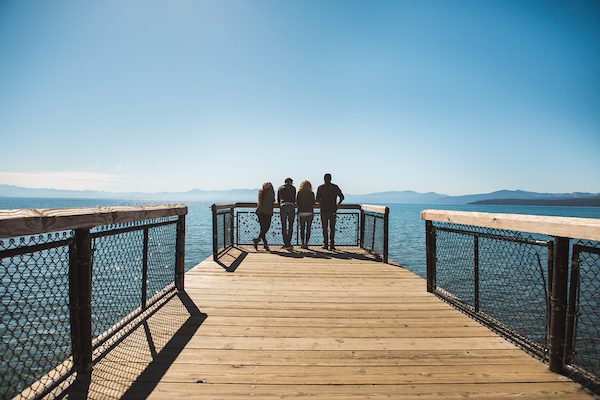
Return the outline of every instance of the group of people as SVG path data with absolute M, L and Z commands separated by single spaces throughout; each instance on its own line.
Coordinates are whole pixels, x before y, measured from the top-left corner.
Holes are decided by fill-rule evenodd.
M 297 207 L 300 227 L 301 247 L 307 250 L 310 239 L 315 203 L 319 203 L 323 235 L 323 249 L 330 250 L 335 250 L 335 233 L 336 213 L 338 206 L 345 199 L 339 187 L 331 182 L 332 176 L 327 172 L 324 176 L 324 184 L 318 187 L 316 197 L 311 184 L 307 179 L 301 183 L 298 190 L 293 186 L 293 180 L 289 178 L 285 179 L 285 183 L 277 190 L 277 203 L 279 204 L 284 248 L 289 250 L 293 248 L 291 243 L 296 212 Z M 266 235 L 270 228 L 275 202 L 275 194 L 273 186 L 270 182 L 265 182 L 258 193 L 258 206 L 256 210 L 260 225 L 259 236 L 253 240 L 255 249 L 258 249 L 258 245 L 262 239 L 265 249 L 269 250 Z

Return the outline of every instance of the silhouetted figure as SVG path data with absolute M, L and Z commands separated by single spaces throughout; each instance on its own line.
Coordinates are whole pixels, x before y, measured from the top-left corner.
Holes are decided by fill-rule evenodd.
M 335 238 L 335 234 L 336 212 L 339 204 L 345 199 L 340 189 L 337 185 L 331 183 L 331 174 L 327 173 L 324 176 L 324 184 L 320 186 L 317 191 L 316 200 L 320 205 L 323 234 L 324 243 L 323 248 L 326 249 L 335 250 L 335 246 L 334 242 Z
M 253 240 L 255 250 L 258 250 L 258 244 L 262 238 L 265 250 L 269 251 L 268 242 L 267 244 L 266 234 L 270 228 L 273 212 L 275 196 L 273 185 L 269 182 L 265 182 L 258 193 L 258 206 L 256 210 L 260 225 L 260 232 L 258 238 L 254 239 Z
M 295 216 L 296 189 L 292 184 L 293 180 L 290 178 L 285 178 L 285 184 L 278 188 L 277 200 L 280 205 L 280 215 L 282 226 L 282 232 L 285 249 L 292 249 L 291 241 Z
M 312 186 L 310 182 L 305 180 L 300 184 L 296 199 L 298 210 L 302 248 L 308 249 L 308 244 L 310 240 L 311 231 L 311 227 L 314 215 L 315 195 L 312 190 Z

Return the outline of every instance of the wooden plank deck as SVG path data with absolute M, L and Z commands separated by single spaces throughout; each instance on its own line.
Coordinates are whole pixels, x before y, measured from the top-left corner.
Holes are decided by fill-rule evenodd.
M 404 268 L 372 261 L 363 254 L 349 251 L 336 254 L 325 252 L 241 252 L 234 250 L 221 259 L 223 266 L 208 259 L 186 274 L 186 294 L 174 296 L 95 365 L 89 387 L 72 392 L 70 397 L 113 398 L 275 399 L 281 398 L 341 399 L 378 398 L 475 398 L 576 399 L 589 397 L 579 386 L 562 376 L 549 372 L 547 366 L 427 292 L 425 281 Z

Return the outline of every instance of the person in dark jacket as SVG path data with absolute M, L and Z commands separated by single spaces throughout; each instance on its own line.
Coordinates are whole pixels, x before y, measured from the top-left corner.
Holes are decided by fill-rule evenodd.
M 266 234 L 270 228 L 273 212 L 275 196 L 273 185 L 269 182 L 265 182 L 258 193 L 258 206 L 256 210 L 260 225 L 260 230 L 258 238 L 253 239 L 254 248 L 258 251 L 258 244 L 262 238 L 265 250 L 269 251 L 269 247 L 266 238 Z
M 339 204 L 345 199 L 339 187 L 331 182 L 332 176 L 328 172 L 324 176 L 324 184 L 318 187 L 316 199 L 320 206 L 324 243 L 323 248 L 326 249 L 335 250 L 335 234 L 336 212 Z
M 300 226 L 301 246 L 304 249 L 308 249 L 308 244 L 310 240 L 312 220 L 313 222 L 313 211 L 315 204 L 315 195 L 312 189 L 312 184 L 306 180 L 300 184 L 296 199 L 298 210 L 299 222 Z
M 291 241 L 293 232 L 293 228 L 295 216 L 296 188 L 292 184 L 293 180 L 290 178 L 286 178 L 285 184 L 278 188 L 277 199 L 280 206 L 280 215 L 281 219 L 283 240 L 285 249 L 292 249 Z

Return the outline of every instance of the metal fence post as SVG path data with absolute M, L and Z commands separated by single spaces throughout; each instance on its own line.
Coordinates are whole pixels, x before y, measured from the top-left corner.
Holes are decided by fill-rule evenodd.
M 432 221 L 425 221 L 426 232 L 425 236 L 426 242 L 426 256 L 427 290 L 428 292 L 433 293 L 436 287 L 436 236 L 435 230 L 433 226 Z
M 69 297 L 71 340 L 74 368 L 80 378 L 80 374 L 90 374 L 92 366 L 92 333 L 91 310 L 92 286 L 92 249 L 90 232 L 89 228 L 75 229 L 73 242 L 69 250 Z
M 580 274 L 579 257 L 579 250 L 576 244 L 573 248 L 571 260 L 571 271 L 569 289 L 569 296 L 567 314 L 567 322 L 565 343 L 564 356 L 565 357 L 564 362 L 568 364 L 571 360 L 573 355 L 574 341 L 574 333 L 578 309 L 578 298 Z
M 479 237 L 475 235 L 473 236 L 474 240 L 474 303 L 475 313 L 479 312 Z
M 142 309 L 146 309 L 147 303 L 147 291 L 148 269 L 148 256 L 149 234 L 149 229 L 144 227 L 143 234 L 143 251 L 142 268 L 142 272 L 141 303 Z
M 383 246 L 383 261 L 384 263 L 388 263 L 388 253 L 389 247 L 388 249 L 389 235 L 389 208 L 385 207 L 384 219 Z
M 551 308 L 551 322 L 549 339 L 550 369 L 553 372 L 559 373 L 563 372 L 564 360 L 565 340 L 567 293 L 568 266 L 569 258 L 569 246 L 570 242 L 568 238 L 559 237 L 555 237 L 554 252 L 553 260 L 554 260 L 552 285 Z
M 365 214 L 361 207 L 360 214 L 360 248 L 364 249 L 365 231 Z
M 175 276 L 175 285 L 178 291 L 184 291 L 185 267 L 185 215 L 180 215 L 177 222 L 176 229 L 176 243 Z
M 233 247 L 234 245 L 234 231 L 235 227 L 234 222 L 234 217 L 235 211 L 234 213 L 235 208 L 232 207 L 230 213 L 231 218 L 230 219 L 230 247 Z
M 216 204 L 211 205 L 212 213 L 212 228 L 213 250 L 213 259 L 214 261 L 218 261 L 218 255 L 217 228 L 218 224 L 217 223 L 217 213 Z

